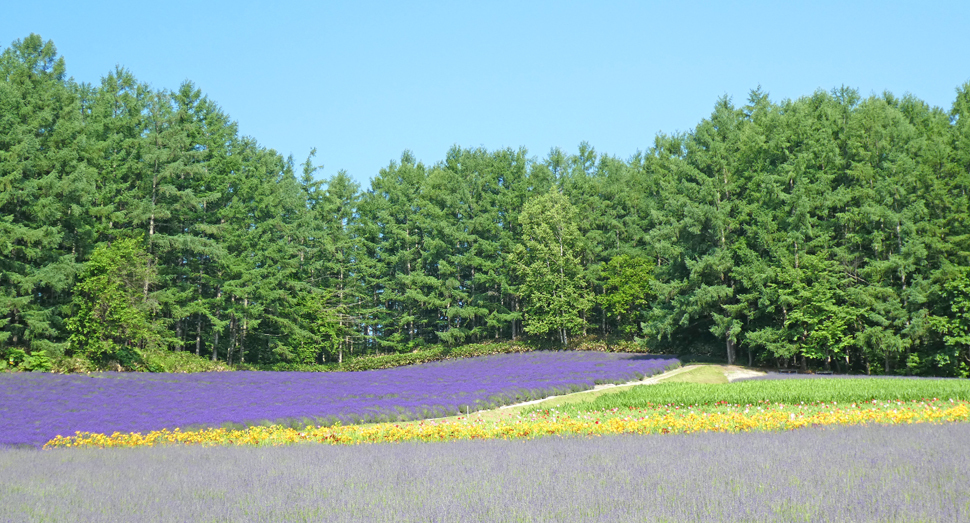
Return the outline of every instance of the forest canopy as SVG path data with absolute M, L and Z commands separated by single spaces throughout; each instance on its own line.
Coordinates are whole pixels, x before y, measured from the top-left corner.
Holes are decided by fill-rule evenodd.
M 234 121 L 189 81 L 173 91 L 153 89 L 118 67 L 95 85 L 74 82 L 53 43 L 31 34 L 0 54 L 0 357 L 38 367 L 54 359 L 83 358 L 98 366 L 137 361 L 148 352 L 187 353 L 228 363 L 328 363 L 353 355 L 405 352 L 430 344 L 456 345 L 485 340 L 529 339 L 563 344 L 582 334 L 639 341 L 652 351 L 714 357 L 750 364 L 794 364 L 860 372 L 961 376 L 970 375 L 970 82 L 959 87 L 950 110 L 930 106 L 912 95 L 864 96 L 845 86 L 775 103 L 758 88 L 739 107 L 725 96 L 691 132 L 657 135 L 652 145 L 624 160 L 582 143 L 573 154 L 556 148 L 540 159 L 521 149 L 452 149 L 436 164 L 419 163 L 408 150 L 361 187 L 344 172 L 320 179 L 313 152 L 300 165 L 240 134 Z

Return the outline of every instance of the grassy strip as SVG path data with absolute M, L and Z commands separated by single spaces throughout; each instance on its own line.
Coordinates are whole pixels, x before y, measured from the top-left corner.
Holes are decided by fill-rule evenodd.
M 970 421 L 970 401 L 909 401 L 875 402 L 840 406 L 834 404 L 788 405 L 763 403 L 757 406 L 720 405 L 708 410 L 674 407 L 639 409 L 629 408 L 571 414 L 554 410 L 535 412 L 528 416 L 486 421 L 472 417 L 449 421 L 428 421 L 406 424 L 385 423 L 381 424 L 294 428 L 279 425 L 251 427 L 239 430 L 220 428 L 188 432 L 163 430 L 146 433 L 112 434 L 78 433 L 70 437 L 58 437 L 46 444 L 45 448 L 94 447 L 146 447 L 176 444 L 203 445 L 282 445 L 307 442 L 333 444 L 352 444 L 413 441 L 441 441 L 483 439 L 524 439 L 553 435 L 664 434 L 790 430 L 806 427 L 836 425 L 933 423 Z
M 702 365 L 678 374 L 664 378 L 660 378 L 660 383 L 692 383 L 719 384 L 728 383 L 728 380 L 722 369 L 718 366 Z
M 970 380 L 949 379 L 945 380 L 848 378 L 840 379 L 784 380 L 746 381 L 722 384 L 664 382 L 654 385 L 632 387 L 621 392 L 603 394 L 591 401 L 564 407 L 571 414 L 585 411 L 633 408 L 647 408 L 665 405 L 712 405 L 716 404 L 755 405 L 762 403 L 827 403 L 836 402 L 844 404 L 869 402 L 875 400 L 893 400 L 910 401 L 931 398 L 962 400 L 970 400 Z

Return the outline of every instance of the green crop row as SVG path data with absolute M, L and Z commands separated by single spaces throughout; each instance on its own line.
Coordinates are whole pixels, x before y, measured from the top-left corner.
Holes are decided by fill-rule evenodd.
M 817 378 L 812 379 L 758 380 L 722 384 L 666 383 L 638 386 L 621 392 L 604 394 L 588 402 L 556 407 L 562 411 L 576 412 L 622 408 L 647 408 L 665 405 L 711 405 L 721 403 L 740 405 L 755 405 L 762 402 L 791 404 L 800 403 L 834 402 L 847 403 L 886 400 L 908 401 L 937 398 L 943 400 L 970 400 L 970 380 L 962 379 L 858 378 Z

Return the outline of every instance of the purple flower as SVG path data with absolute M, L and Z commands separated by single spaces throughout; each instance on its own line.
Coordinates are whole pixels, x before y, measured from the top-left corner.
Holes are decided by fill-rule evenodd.
M 76 431 L 105 433 L 120 432 L 143 432 L 165 428 L 254 424 L 280 421 L 292 424 L 405 420 L 457 414 L 561 393 L 588 389 L 597 383 L 629 381 L 657 373 L 679 363 L 674 358 L 627 354 L 565 351 L 555 352 L 542 351 L 462 359 L 374 371 L 321 373 L 243 372 L 180 374 L 112 373 L 69 375 L 22 373 L 0 375 L 0 446 L 25 445 L 39 446 L 58 435 L 71 435 Z

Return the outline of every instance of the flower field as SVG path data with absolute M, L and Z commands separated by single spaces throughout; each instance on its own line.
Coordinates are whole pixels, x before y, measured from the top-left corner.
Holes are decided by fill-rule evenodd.
M 246 390 L 252 399 L 245 414 L 291 412 L 283 423 L 170 425 L 144 430 L 80 430 L 45 440 L 44 449 L 6 449 L 0 454 L 0 521 L 160 521 L 181 520 L 254 521 L 966 521 L 970 514 L 967 438 L 970 430 L 970 381 L 954 379 L 853 378 L 752 380 L 723 384 L 663 383 L 602 392 L 589 402 L 566 398 L 553 408 L 542 404 L 441 419 L 413 419 L 427 413 L 455 413 L 470 401 L 471 409 L 589 387 L 594 381 L 622 381 L 678 364 L 673 360 L 614 354 L 561 352 L 505 355 L 379 371 L 341 374 L 228 373 L 216 375 L 103 375 L 98 378 L 75 376 L 75 406 L 112 397 L 122 413 L 140 398 L 155 397 L 159 420 L 198 419 L 197 404 L 188 400 L 200 394 L 228 413 Z M 405 420 L 351 424 L 340 422 L 376 418 L 352 405 L 382 406 Z M 0 376 L 4 390 L 0 426 L 10 426 L 6 413 L 13 412 L 8 376 Z M 20 398 L 52 376 L 21 374 Z M 104 416 L 93 421 L 119 420 L 89 406 L 76 411 Z M 53 402 L 63 419 L 73 419 L 69 404 Z M 270 411 L 261 411 L 255 398 L 271 403 Z M 356 386 L 338 380 L 355 376 Z
M 508 354 L 446 361 L 391 369 L 346 373 L 299 373 L 243 372 L 180 374 L 108 373 L 85 375 L 61 375 L 30 373 L 0 374 L 0 446 L 30 445 L 38 447 L 57 436 L 77 433 L 149 433 L 166 429 L 180 432 L 204 428 L 278 424 L 282 426 L 328 425 L 375 421 L 399 421 L 458 414 L 561 393 L 588 389 L 597 383 L 630 381 L 680 365 L 677 359 L 633 354 L 561 351 Z
M 605 411 L 582 411 L 572 414 L 555 410 L 538 411 L 530 414 L 489 421 L 466 417 L 451 421 L 432 420 L 410 423 L 387 423 L 322 427 L 253 426 L 243 429 L 212 428 L 195 431 L 163 430 L 140 433 L 78 433 L 70 437 L 58 437 L 48 442 L 45 448 L 70 447 L 141 447 L 177 444 L 216 445 L 282 445 L 299 443 L 352 444 L 418 441 L 429 442 L 484 439 L 529 439 L 551 435 L 684 434 L 703 432 L 773 431 L 837 425 L 938 423 L 970 421 L 970 402 L 931 400 L 910 402 L 884 401 L 840 406 L 836 404 L 789 405 L 764 403 L 753 406 L 720 404 L 704 408 L 669 406 L 645 409 L 613 409 Z
M 174 445 L 131 449 L 9 449 L 0 453 L 0 521 L 86 523 L 196 521 L 227 522 L 411 522 L 446 521 L 477 522 L 794 522 L 970 522 L 970 423 L 918 424 L 821 427 L 782 432 L 700 433 L 668 436 L 606 435 L 599 437 L 549 437 L 526 440 L 468 440 L 439 443 L 405 443 L 389 445 L 287 445 L 275 447 Z
M 663 383 L 604 394 L 591 401 L 563 405 L 552 410 L 538 405 L 517 414 L 484 418 L 474 415 L 445 420 L 322 425 L 313 423 L 263 424 L 237 428 L 213 426 L 192 430 L 164 428 L 146 431 L 77 431 L 72 435 L 55 437 L 46 442 L 45 447 L 135 447 L 177 444 L 221 445 L 280 445 L 307 442 L 335 444 L 529 438 L 552 435 L 662 434 L 791 430 L 807 427 L 839 425 L 970 422 L 970 381 L 961 379 L 931 380 L 857 378 L 832 380 L 779 380 L 745 381 L 725 384 Z

